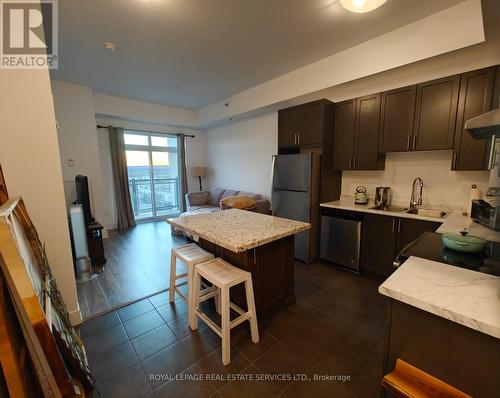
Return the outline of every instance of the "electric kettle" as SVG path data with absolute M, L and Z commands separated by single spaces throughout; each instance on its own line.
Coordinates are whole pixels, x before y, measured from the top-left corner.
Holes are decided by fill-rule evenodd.
M 368 199 L 367 190 L 365 186 L 359 186 L 356 188 L 355 195 L 355 204 L 366 204 L 368 203 Z

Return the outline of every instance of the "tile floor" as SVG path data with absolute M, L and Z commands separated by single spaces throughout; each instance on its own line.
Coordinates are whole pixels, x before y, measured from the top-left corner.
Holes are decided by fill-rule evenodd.
M 339 397 L 358 398 L 379 397 L 382 363 L 382 349 L 387 311 L 387 301 L 376 291 L 379 283 L 365 276 L 355 275 L 319 262 L 308 265 L 296 262 L 296 277 L 297 304 L 258 320 L 261 336 L 260 344 L 251 343 L 247 322 L 232 330 L 232 361 L 226 368 L 221 363 L 220 338 L 201 322 L 199 331 L 190 331 L 187 325 L 186 306 L 181 300 L 172 305 L 168 304 L 168 293 L 160 294 L 85 322 L 81 328 L 81 334 L 87 348 L 90 363 L 101 397 L 256 397 Z M 315 375 L 349 375 L 351 380 L 337 381 L 315 381 L 289 380 L 288 374 L 294 374 L 313 379 Z M 165 376 L 183 374 L 178 379 L 169 381 Z

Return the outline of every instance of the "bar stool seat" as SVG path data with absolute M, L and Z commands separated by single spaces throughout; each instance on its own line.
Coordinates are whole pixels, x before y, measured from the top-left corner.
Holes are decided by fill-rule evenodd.
M 201 276 L 218 289 L 220 296 L 220 301 L 219 306 L 221 317 L 221 325 L 220 327 L 201 311 L 199 306 L 200 302 L 206 300 L 206 296 L 202 293 L 193 295 L 190 323 L 191 329 L 196 330 L 198 326 L 198 317 L 201 319 L 219 335 L 222 339 L 222 363 L 227 366 L 230 362 L 230 330 L 244 321 L 248 320 L 250 324 L 252 342 L 259 343 L 259 336 L 252 281 L 251 274 L 232 265 L 220 258 L 216 258 L 211 260 L 195 265 L 193 279 L 193 292 L 199 292 L 200 288 Z M 230 301 L 230 288 L 241 283 L 245 284 L 246 299 L 248 311 L 245 311 L 235 304 Z M 239 314 L 237 318 L 231 321 L 230 318 L 230 308 Z
M 206 251 L 194 243 L 192 243 L 172 248 L 171 253 L 170 276 L 169 302 L 171 303 L 175 301 L 175 294 L 177 293 L 181 299 L 188 304 L 188 322 L 191 318 L 191 306 L 193 289 L 192 288 L 193 274 L 195 265 L 214 258 L 213 254 Z M 205 300 L 218 295 L 215 287 L 208 287 L 204 286 L 203 295 Z M 188 291 L 188 298 L 180 291 L 180 285 L 177 284 L 177 280 L 182 279 L 187 277 Z M 187 271 L 186 273 L 177 274 L 177 259 L 186 265 Z M 216 306 L 218 304 L 216 299 Z

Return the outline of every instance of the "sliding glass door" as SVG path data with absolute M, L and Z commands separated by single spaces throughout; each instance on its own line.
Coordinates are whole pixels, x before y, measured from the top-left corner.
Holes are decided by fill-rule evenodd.
M 127 161 L 130 195 L 135 218 L 137 221 L 168 217 L 178 215 L 180 211 L 179 174 L 177 140 L 175 136 L 126 130 L 124 136 Z

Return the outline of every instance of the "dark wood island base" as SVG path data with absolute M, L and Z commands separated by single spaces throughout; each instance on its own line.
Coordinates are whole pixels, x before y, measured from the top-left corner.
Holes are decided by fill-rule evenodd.
M 200 238 L 198 243 L 201 247 L 235 266 L 251 273 L 255 298 L 257 314 L 261 315 L 283 307 L 293 305 L 296 301 L 294 287 L 294 236 L 291 235 L 245 251 L 237 253 Z M 245 292 L 242 285 L 231 288 L 231 300 L 241 307 L 246 308 Z

